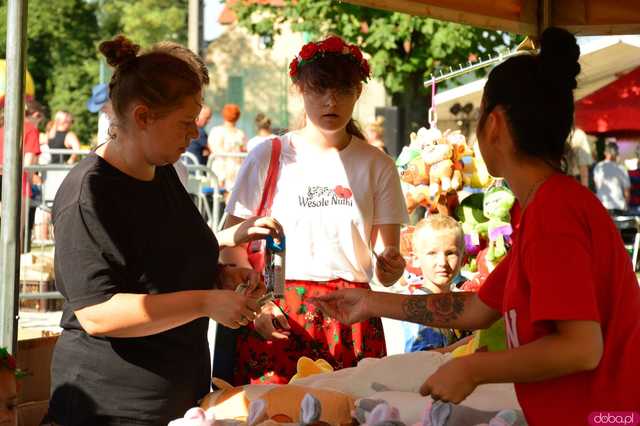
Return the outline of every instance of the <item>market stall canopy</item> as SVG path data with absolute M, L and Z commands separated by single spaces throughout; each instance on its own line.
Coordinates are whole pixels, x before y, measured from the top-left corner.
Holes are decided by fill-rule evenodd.
M 640 134 L 640 66 L 629 73 L 622 76 L 613 82 L 600 89 L 576 103 L 576 124 L 587 133 L 608 134 Z
M 581 43 L 581 56 L 579 60 L 581 67 L 581 72 L 578 78 L 578 86 L 574 93 L 575 99 L 579 100 L 591 94 L 616 80 L 622 75 L 640 66 L 640 36 L 611 36 L 607 37 L 594 37 L 587 43 Z M 479 106 L 486 79 L 481 79 L 437 94 L 435 99 L 439 120 L 456 120 L 449 109 L 456 103 L 463 105 L 471 102 L 476 110 Z
M 7 87 L 7 75 L 6 62 L 4 59 L 0 59 L 0 105 L 3 105 Z M 35 87 L 34 82 L 31 76 L 27 70 L 25 81 L 25 96 L 29 97 L 33 97 L 35 94 Z
M 422 16 L 496 30 L 501 30 L 520 34 L 533 35 L 539 34 L 545 26 L 559 26 L 579 35 L 630 34 L 640 33 L 640 8 L 637 0 L 344 0 L 350 3 L 374 8 L 406 13 L 417 16 Z

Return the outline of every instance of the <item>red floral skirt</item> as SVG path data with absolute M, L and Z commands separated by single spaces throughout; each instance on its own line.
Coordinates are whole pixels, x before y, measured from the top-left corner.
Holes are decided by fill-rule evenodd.
M 335 370 L 355 366 L 361 359 L 369 357 L 382 357 L 387 354 L 381 319 L 377 318 L 349 326 L 330 318 L 326 318 L 313 304 L 305 302 L 308 298 L 323 295 L 344 288 L 369 288 L 368 283 L 354 283 L 339 279 L 326 282 L 300 281 L 287 280 L 285 287 L 285 295 L 280 305 L 288 320 L 291 328 L 289 338 L 285 340 L 265 341 L 255 330 L 252 324 L 239 330 L 236 339 L 233 375 L 234 385 L 252 384 L 281 384 L 288 383 L 292 376 L 296 374 L 297 362 L 300 357 L 306 356 L 314 360 L 321 358 L 330 363 Z

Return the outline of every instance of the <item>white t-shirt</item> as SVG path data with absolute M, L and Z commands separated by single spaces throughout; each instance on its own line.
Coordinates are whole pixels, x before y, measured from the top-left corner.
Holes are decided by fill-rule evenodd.
M 283 147 L 280 160 L 280 171 L 271 213 L 283 226 L 286 237 L 286 279 L 324 281 L 338 278 L 356 282 L 370 282 L 373 271 L 370 238 L 373 225 L 407 223 L 408 217 L 398 174 L 392 159 L 378 149 L 356 138 L 342 151 L 319 152 L 308 144 L 297 133 L 289 133 L 281 137 Z M 228 214 L 241 218 L 253 217 L 259 205 L 271 155 L 272 144 L 268 142 L 258 145 L 245 160 L 226 208 Z
M 626 210 L 627 206 L 624 191 L 630 188 L 630 180 L 627 170 L 621 165 L 612 161 L 605 160 L 598 163 L 594 169 L 594 180 L 597 191 L 597 195 L 606 209 Z
M 272 134 L 271 135 L 265 136 L 259 136 L 257 135 L 250 139 L 247 144 L 247 150 L 248 152 L 252 151 L 255 147 L 263 142 L 264 142 L 271 139 L 277 135 Z
M 590 166 L 594 162 L 591 154 L 591 150 L 586 133 L 580 129 L 575 128 L 571 138 L 569 141 L 569 147 L 570 149 L 567 156 L 568 166 L 568 174 L 572 176 L 580 176 L 580 167 L 585 166 Z

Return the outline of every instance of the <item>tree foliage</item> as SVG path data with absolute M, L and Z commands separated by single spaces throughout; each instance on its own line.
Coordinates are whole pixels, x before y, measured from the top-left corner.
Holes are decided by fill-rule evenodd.
M 102 2 L 99 12 L 102 33 L 105 38 L 114 36 L 120 33 L 126 34 L 132 40 L 143 47 L 147 47 L 158 41 L 166 40 L 175 41 L 183 44 L 187 42 L 187 16 L 188 0 L 107 0 Z
M 394 104 L 405 108 L 409 115 L 406 123 L 410 127 L 425 123 L 428 100 L 423 82 L 438 70 L 467 63 L 470 59 L 493 51 L 497 48 L 508 48 L 517 41 L 516 37 L 505 33 L 485 30 L 464 25 L 368 8 L 331 0 L 285 0 L 283 7 L 275 7 L 256 2 L 234 2 L 233 7 L 240 24 L 257 34 L 276 36 L 284 23 L 290 24 L 293 30 L 307 33 L 314 39 L 331 34 L 337 34 L 352 42 L 358 43 L 364 51 L 370 55 L 373 75 L 383 80 L 386 88 L 392 95 Z
M 36 98 L 53 112 L 60 109 L 67 110 L 76 116 L 74 129 L 84 142 L 98 121 L 86 109 L 84 104 L 91 92 L 92 76 L 98 69 L 94 54 L 95 44 L 98 36 L 94 5 L 82 0 L 30 0 L 28 4 L 27 53 L 27 67 L 34 80 L 36 88 Z M 0 56 L 6 57 L 6 1 L 0 7 Z
M 135 42 L 145 47 L 162 40 L 187 41 L 187 0 L 30 0 L 28 4 L 27 51 L 27 66 L 36 84 L 36 98 L 53 113 L 58 110 L 70 111 L 75 117 L 73 130 L 77 133 L 82 143 L 89 143 L 95 134 L 97 127 L 97 115 L 87 112 L 85 103 L 91 94 L 91 87 L 100 82 L 101 58 L 97 49 L 99 42 L 121 33 L 125 34 Z M 0 4 L 0 57 L 6 57 L 6 24 L 7 2 L 3 0 Z

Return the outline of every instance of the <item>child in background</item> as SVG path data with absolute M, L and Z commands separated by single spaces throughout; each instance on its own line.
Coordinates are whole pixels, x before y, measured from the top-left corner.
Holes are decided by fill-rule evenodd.
M 17 426 L 17 372 L 15 358 L 4 348 L 0 348 L 0 425 L 6 425 Z
M 411 286 L 415 294 L 432 294 L 447 293 L 456 290 L 455 281 L 459 276 L 464 256 L 464 237 L 462 228 L 456 220 L 448 216 L 436 214 L 420 221 L 415 228 L 412 241 L 413 253 L 422 270 L 422 284 L 418 286 Z M 414 323 L 403 323 L 405 339 L 405 352 L 415 352 L 446 347 L 455 343 L 466 337 L 469 333 L 453 329 L 432 328 Z

